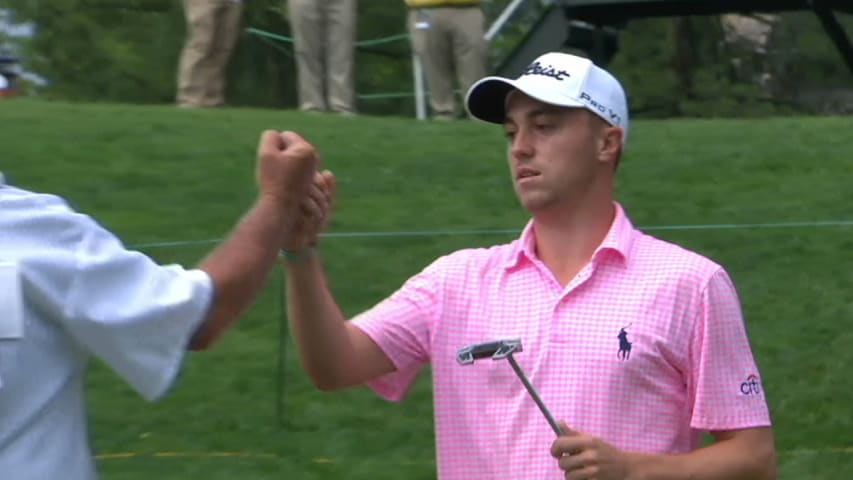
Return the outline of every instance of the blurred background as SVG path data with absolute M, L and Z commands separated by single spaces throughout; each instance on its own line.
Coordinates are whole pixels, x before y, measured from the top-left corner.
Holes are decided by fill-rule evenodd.
M 482 3 L 490 29 L 489 62 L 495 73 L 515 61 L 530 61 L 526 49 L 584 46 L 599 45 L 599 55 L 626 84 L 634 114 L 640 117 L 773 115 L 795 113 L 843 113 L 853 111 L 853 58 L 844 58 L 815 11 L 782 8 L 778 12 L 648 17 L 610 5 L 614 0 L 598 1 L 609 11 L 606 17 L 593 16 L 605 26 L 573 20 L 571 3 L 597 3 L 553 0 L 487 0 Z M 185 32 L 181 3 L 169 0 L 1 0 L 0 5 L 0 67 L 12 57 L 18 64 L 17 94 L 80 101 L 147 103 L 170 103 L 174 100 L 176 68 Z M 230 105 L 293 109 L 296 104 L 296 76 L 285 0 L 249 0 L 245 5 L 242 36 L 228 69 L 228 100 Z M 381 115 L 411 115 L 415 112 L 411 49 L 405 34 L 406 4 L 400 1 L 363 0 L 358 4 L 356 70 L 356 90 L 360 112 Z M 843 32 L 853 32 L 853 20 L 848 13 L 835 12 Z M 716 2 L 656 2 L 684 4 L 702 14 L 702 4 L 734 4 L 723 0 Z M 805 3 L 788 0 L 780 2 L 753 2 L 766 6 Z M 555 14 L 563 20 L 554 26 Z M 549 38 L 545 45 L 536 36 Z

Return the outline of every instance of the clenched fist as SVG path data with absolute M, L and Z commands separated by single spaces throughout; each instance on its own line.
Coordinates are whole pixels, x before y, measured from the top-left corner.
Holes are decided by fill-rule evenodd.
M 302 200 L 310 191 L 315 173 L 320 165 L 320 159 L 314 147 L 299 135 L 291 131 L 280 132 L 273 130 L 267 130 L 262 133 L 258 148 L 257 182 L 262 195 L 273 197 L 284 209 L 287 217 L 296 215 Z

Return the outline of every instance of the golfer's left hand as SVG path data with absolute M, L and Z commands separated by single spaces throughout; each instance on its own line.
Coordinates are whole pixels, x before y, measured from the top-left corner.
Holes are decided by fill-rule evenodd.
M 599 438 L 573 430 L 564 423 L 560 423 L 563 434 L 554 441 L 551 448 L 551 453 L 558 461 L 559 466 L 565 473 L 566 479 L 575 480 L 625 480 L 628 476 L 628 455 L 624 452 L 611 445 Z
M 299 212 L 291 228 L 284 240 L 283 249 L 290 251 L 299 251 L 309 247 L 317 245 L 319 235 L 327 226 L 331 217 L 336 191 L 336 182 L 333 173 L 328 170 L 315 172 L 311 187 L 307 195 L 302 199 Z

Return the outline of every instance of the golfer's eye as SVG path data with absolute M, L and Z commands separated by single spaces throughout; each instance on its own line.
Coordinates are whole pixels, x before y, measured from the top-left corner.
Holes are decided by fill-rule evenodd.
M 516 131 L 511 129 L 507 129 L 506 131 L 505 129 L 505 135 L 508 140 L 511 141 L 515 138 L 516 132 Z

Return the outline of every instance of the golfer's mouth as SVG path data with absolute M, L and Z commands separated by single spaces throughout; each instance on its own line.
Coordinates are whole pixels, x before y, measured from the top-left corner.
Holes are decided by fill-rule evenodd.
M 520 168 L 516 173 L 516 180 L 521 181 L 533 177 L 539 176 L 541 172 L 528 168 Z

